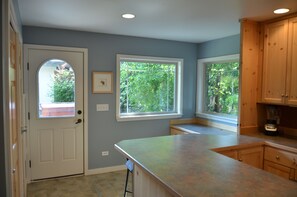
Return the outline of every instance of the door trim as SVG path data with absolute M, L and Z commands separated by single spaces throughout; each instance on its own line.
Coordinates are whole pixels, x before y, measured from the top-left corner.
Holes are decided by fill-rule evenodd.
M 11 168 L 11 160 L 12 154 L 11 156 L 10 136 L 11 138 L 10 130 L 9 117 L 6 115 L 9 114 L 9 76 L 9 68 L 10 46 L 10 24 L 16 33 L 19 42 L 18 44 L 22 45 L 22 38 L 19 27 L 20 27 L 15 12 L 15 8 L 12 0 L 3 0 L 2 3 L 2 30 L 1 28 L 2 34 L 2 38 L 4 38 L 1 45 L 2 49 L 2 61 L 1 63 L 3 66 L 2 80 L 3 84 L 3 91 L 2 89 L 3 97 L 2 101 L 3 107 L 3 128 L 2 126 L 4 132 L 3 137 L 4 143 L 3 145 L 4 149 L 3 154 L 4 152 L 5 166 L 5 172 L 6 176 L 4 178 L 4 185 L 5 189 L 1 190 L 8 196 L 12 196 L 12 188 L 13 186 L 11 182 L 12 179 L 11 174 L 12 169 Z M 20 189 L 20 195 L 25 196 L 26 186 L 22 184 Z M 18 123 L 17 128 L 19 132 L 20 126 Z M 19 150 L 22 154 L 22 147 L 19 143 L 21 149 Z M 17 114 L 18 118 L 20 119 L 20 114 Z M 23 180 L 18 180 L 23 184 Z M 23 166 L 23 162 L 19 164 Z M 21 172 L 23 176 L 23 171 Z
M 84 116 L 84 128 L 83 126 L 84 132 L 83 136 L 84 140 L 83 139 L 84 147 L 84 173 L 85 175 L 88 170 L 88 49 L 86 48 L 63 47 L 58 46 L 36 45 L 30 44 L 24 44 L 24 67 L 26 68 L 27 67 L 28 57 L 28 50 L 31 49 L 49 50 L 64 51 L 80 52 L 83 53 L 83 90 L 83 96 L 84 102 L 83 106 Z M 25 93 L 28 93 L 28 81 L 29 83 L 28 74 L 29 74 L 28 70 L 24 69 L 25 88 L 24 89 Z M 31 183 L 31 173 L 27 173 L 27 181 Z M 31 171 L 28 163 L 26 170 L 27 172 Z M 26 104 L 27 109 L 29 109 L 29 100 Z M 28 149 L 28 158 L 31 158 L 30 152 Z M 27 142 L 29 144 L 30 144 L 29 139 L 28 137 Z M 30 132 L 30 128 L 28 128 L 29 133 Z

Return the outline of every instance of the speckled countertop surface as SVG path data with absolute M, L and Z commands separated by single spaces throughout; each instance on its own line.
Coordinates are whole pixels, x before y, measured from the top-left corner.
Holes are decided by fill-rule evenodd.
M 180 124 L 176 125 L 172 125 L 169 127 L 181 130 L 189 133 L 198 134 L 218 135 L 228 135 L 237 134 L 234 132 L 225 130 L 213 127 L 197 124 Z
M 286 148 L 288 147 L 293 148 L 296 152 L 297 154 L 297 139 L 294 139 L 282 136 L 268 136 L 264 134 L 259 132 L 259 133 L 244 134 L 247 136 L 254 137 L 262 139 L 266 142 L 266 144 L 272 143 L 274 144 L 286 146 Z M 295 196 L 297 197 L 297 195 Z
M 229 146 L 237 146 L 235 145 L 245 146 L 260 145 L 264 143 L 263 138 L 257 138 L 245 136 L 229 135 L 203 135 L 190 134 L 186 135 L 179 135 L 129 140 L 121 141 L 115 145 L 115 148 L 146 171 L 157 181 L 163 186 L 173 192 L 177 196 L 189 197 L 206 196 L 267 196 L 271 197 L 276 196 L 297 196 L 297 183 L 279 177 L 259 169 L 250 166 L 212 151 L 211 149 Z

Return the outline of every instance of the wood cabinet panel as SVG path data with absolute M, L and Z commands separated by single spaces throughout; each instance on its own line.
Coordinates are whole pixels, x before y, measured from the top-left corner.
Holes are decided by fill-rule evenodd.
M 274 163 L 275 162 L 269 162 L 271 161 L 264 160 L 264 170 L 271 173 L 282 177 L 288 179 L 294 179 L 294 169 L 289 168 L 289 167 Z
M 253 132 L 257 130 L 257 105 L 256 105 L 258 98 L 258 78 L 259 60 L 258 62 L 260 52 L 259 48 L 260 32 L 260 27 L 259 23 L 252 21 L 245 20 L 241 20 L 241 49 L 240 82 L 240 101 L 239 105 L 241 109 L 240 110 L 240 126 L 239 124 L 241 134 Z
M 238 160 L 238 151 L 236 150 L 228 150 L 220 152 L 219 153 L 231 158 L 234 159 Z
M 262 95 L 264 102 L 275 103 L 283 103 L 283 99 L 286 93 L 285 90 L 286 76 L 287 54 L 288 32 L 288 20 L 284 20 L 265 25 L 264 30 L 265 31 L 264 36 L 264 48 L 263 71 L 263 84 L 262 91 L 263 91 Z
M 249 165 L 253 166 L 257 168 L 263 169 L 263 147 L 261 146 L 259 147 L 254 147 L 242 149 L 231 149 L 229 150 L 219 151 L 217 152 L 226 156 L 240 161 Z
M 296 154 L 286 151 L 274 148 L 266 146 L 265 148 L 265 152 L 264 156 L 265 160 L 266 160 L 279 164 L 287 166 L 291 168 L 297 168 L 297 163 L 296 165 L 297 159 L 297 154 Z
M 141 169 L 141 168 L 136 165 L 134 165 L 133 180 L 133 196 L 140 197 L 150 197 L 154 196 L 163 197 L 173 197 L 173 195 L 168 192 L 165 188 L 165 187 L 155 180 L 148 174 Z
M 176 129 L 172 128 L 170 130 L 170 134 L 173 135 L 187 134 L 189 133 Z
M 288 46 L 288 58 L 287 77 L 287 93 L 288 91 L 287 103 L 293 105 L 297 105 L 297 17 L 296 17 L 289 20 L 289 27 Z
M 243 162 L 244 163 L 248 164 L 257 168 L 263 169 L 263 147 L 256 147 L 252 148 L 244 149 L 238 151 L 238 160 Z
M 290 105 L 297 105 L 297 55 L 297 17 L 293 18 L 284 20 L 272 23 L 266 24 L 264 28 L 264 44 L 263 71 L 262 94 L 262 98 L 263 102 Z

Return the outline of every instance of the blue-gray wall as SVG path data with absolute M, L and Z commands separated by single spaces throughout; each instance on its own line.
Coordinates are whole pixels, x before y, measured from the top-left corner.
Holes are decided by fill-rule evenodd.
M 214 40 L 197 44 L 197 58 L 200 59 L 212 57 L 228 55 L 235 54 L 239 54 L 240 52 L 240 34 L 236 35 L 230 36 L 223 38 Z
M 222 38 L 205 42 L 197 44 L 197 59 L 200 59 L 214 57 L 227 55 L 238 54 L 240 53 L 240 34 L 236 35 L 235 35 Z M 230 123 L 228 125 L 232 126 L 237 127 L 237 124 Z M 215 120 L 213 121 L 225 124 L 227 123 Z
M 104 167 L 123 164 L 125 160 L 114 148 L 114 144 L 124 139 L 140 138 L 147 137 L 165 135 L 169 135 L 169 120 L 152 120 L 124 122 L 117 122 L 115 118 L 116 116 L 115 112 L 116 98 L 115 92 L 112 94 L 91 94 L 91 75 L 92 71 L 112 71 L 116 75 L 116 54 L 128 54 L 150 56 L 184 58 L 183 105 L 183 118 L 189 118 L 194 117 L 195 109 L 195 100 L 197 49 L 197 45 L 189 43 L 152 39 L 104 34 L 74 31 L 23 26 L 23 39 L 25 44 L 54 45 L 58 46 L 77 47 L 87 48 L 88 50 L 89 77 L 88 81 L 89 89 L 88 107 L 89 113 L 89 136 L 88 140 L 89 156 L 89 169 L 99 168 Z M 107 112 L 96 112 L 96 104 L 109 104 L 111 110 Z M 106 157 L 101 157 L 101 152 L 106 150 L 110 151 L 110 156 Z

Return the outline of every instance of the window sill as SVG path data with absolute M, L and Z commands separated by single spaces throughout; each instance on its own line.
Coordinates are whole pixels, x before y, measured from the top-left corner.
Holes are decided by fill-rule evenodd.
M 235 119 L 219 116 L 214 115 L 210 114 L 202 113 L 196 113 L 196 117 L 198 117 L 211 120 L 216 121 L 218 121 L 224 124 L 232 125 L 233 126 L 237 126 L 237 119 Z
M 147 115 L 135 115 L 119 116 L 117 115 L 116 119 L 118 122 L 129 121 L 133 121 L 150 120 L 163 119 L 180 118 L 182 117 L 182 114 L 178 114 L 177 113 L 173 114 L 165 114 L 159 115 L 161 114 Z

